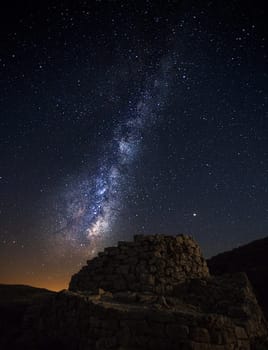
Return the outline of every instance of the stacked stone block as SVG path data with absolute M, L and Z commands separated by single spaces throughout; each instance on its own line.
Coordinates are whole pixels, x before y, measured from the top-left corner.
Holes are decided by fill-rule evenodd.
M 109 300 L 102 296 L 92 296 L 86 297 L 82 294 L 67 292 L 62 292 L 55 297 L 41 310 L 39 318 L 41 322 L 33 324 L 32 331 L 36 332 L 36 336 L 31 336 L 31 339 L 36 339 L 36 348 L 40 348 L 38 344 L 46 344 L 51 347 L 56 344 L 58 348 L 84 350 L 104 350 L 108 349 L 121 350 L 228 350 L 242 350 L 265 349 L 254 347 L 257 336 L 267 336 L 264 324 L 260 319 L 249 327 L 249 319 L 234 319 L 225 315 L 214 313 L 204 313 L 193 309 L 181 308 L 173 308 L 169 309 L 156 307 L 158 304 L 134 305 L 120 303 L 113 297 Z M 254 316 L 260 312 L 257 305 Z
M 106 248 L 103 252 L 99 253 L 98 257 L 88 261 L 86 265 L 76 274 L 72 278 L 70 284 L 69 289 L 73 291 L 95 291 L 99 288 L 113 292 L 131 290 L 129 291 L 149 292 L 160 294 L 168 294 L 172 292 L 173 286 L 190 278 L 199 278 L 208 277 L 209 273 L 206 262 L 201 253 L 199 246 L 191 237 L 183 235 L 174 236 L 154 235 L 148 236 L 136 235 L 133 242 L 119 242 L 118 246 Z
M 134 242 L 119 242 L 117 247 L 107 248 L 72 277 L 69 290 L 57 293 L 46 302 L 35 309 L 30 309 L 25 318 L 27 322 L 21 338 L 17 339 L 20 349 L 27 343 L 27 349 L 42 349 L 53 348 L 69 350 L 139 350 L 180 350 L 259 350 L 268 348 L 267 337 L 268 339 L 267 324 L 246 275 L 241 274 L 216 277 L 210 276 L 206 263 L 196 242 L 190 237 L 182 235 L 176 236 L 156 236 L 135 236 Z

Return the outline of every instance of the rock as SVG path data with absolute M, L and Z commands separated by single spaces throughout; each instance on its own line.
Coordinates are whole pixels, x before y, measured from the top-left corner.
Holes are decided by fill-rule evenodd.
M 227 273 L 245 272 L 247 275 L 254 289 L 257 299 L 263 310 L 267 320 L 268 320 L 268 297 L 267 299 L 268 291 L 268 237 L 255 241 L 227 252 L 218 255 L 211 258 L 207 261 L 210 270 L 212 274 L 219 275 Z
M 117 247 L 106 248 L 104 252 L 92 260 L 71 278 L 70 290 L 50 294 L 38 304 L 30 304 L 25 310 L 19 326 L 14 332 L 13 337 L 9 337 L 9 343 L 0 341 L 0 348 L 25 349 L 29 350 L 55 348 L 69 350 L 99 350 L 113 349 L 138 350 L 176 349 L 189 350 L 218 350 L 245 349 L 260 350 L 267 349 L 267 325 L 247 277 L 244 273 L 219 276 L 210 276 L 206 263 L 196 242 L 190 237 L 182 235 L 173 237 L 171 236 L 152 235 L 148 236 L 135 236 L 134 242 L 120 242 Z
M 237 338 L 241 340 L 242 339 L 247 339 L 248 337 L 244 328 L 242 327 L 237 327 L 239 326 L 235 327 L 235 333 Z
M 104 253 L 99 253 L 98 257 L 94 259 L 93 263 L 88 262 L 80 271 L 72 277 L 69 287 L 72 291 L 94 290 L 97 288 L 107 289 L 113 292 L 126 290 L 139 291 L 148 291 L 160 294 L 167 294 L 172 292 L 172 286 L 187 279 L 197 277 L 209 277 L 209 272 L 206 263 L 197 244 L 191 237 L 183 235 L 174 236 L 152 235 L 148 236 L 142 235 L 134 236 L 134 242 L 119 242 L 118 247 L 105 248 Z M 179 265 L 179 274 L 175 269 Z M 129 272 L 133 278 L 130 282 Z M 97 273 L 96 266 L 98 267 Z
M 202 328 L 198 327 L 196 328 L 194 328 L 191 332 L 191 337 L 194 341 L 202 343 L 206 343 L 209 344 L 210 342 L 210 336 L 208 330 L 206 328 Z
M 166 328 L 166 333 L 168 337 L 172 338 L 187 339 L 189 336 L 189 328 L 186 326 L 175 324 L 168 324 Z

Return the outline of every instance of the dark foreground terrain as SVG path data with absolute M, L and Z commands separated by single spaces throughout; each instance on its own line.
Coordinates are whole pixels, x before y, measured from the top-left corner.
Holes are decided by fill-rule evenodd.
M 117 247 L 107 248 L 72 277 L 69 289 L 58 293 L 26 286 L 0 285 L 0 349 L 51 350 L 55 349 L 76 350 L 103 350 L 108 349 L 123 350 L 165 350 L 268 350 L 268 336 L 267 323 L 245 272 L 212 276 L 196 242 L 191 237 L 180 235 L 175 237 L 171 236 L 153 235 L 155 236 L 135 236 L 134 242 L 119 242 Z M 215 262 L 216 257 L 208 262 L 214 272 Z M 257 292 L 264 297 L 264 293 Z
M 16 348 L 16 343 L 17 339 L 22 338 L 24 330 L 25 320 L 26 316 L 30 309 L 34 309 L 35 307 L 39 307 L 40 304 L 56 293 L 45 289 L 35 288 L 30 286 L 20 285 L 12 285 L 0 284 L 0 349 L 11 349 Z
M 254 241 L 248 244 L 213 257 L 207 261 L 210 272 L 214 275 L 218 275 L 228 273 L 245 272 L 247 275 L 252 285 L 258 301 L 267 319 L 268 319 L 268 237 Z

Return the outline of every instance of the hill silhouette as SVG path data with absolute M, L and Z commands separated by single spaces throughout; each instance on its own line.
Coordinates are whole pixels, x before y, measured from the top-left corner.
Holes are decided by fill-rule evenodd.
M 268 291 L 268 237 L 254 241 L 234 249 L 220 254 L 209 259 L 207 262 L 211 274 L 218 275 L 226 273 L 245 272 L 247 275 L 254 289 L 257 298 L 262 308 L 267 320 L 268 318 L 268 297 L 267 299 Z
M 40 305 L 41 301 L 43 301 L 47 298 L 55 294 L 55 293 L 46 289 L 40 288 L 36 288 L 31 286 L 23 285 L 18 285 L 0 284 L 0 349 L 15 349 L 14 340 L 21 336 L 26 312 L 35 305 Z
M 0 285 L 0 349 L 17 349 L 38 350 L 56 349 L 75 350 L 136 349 L 143 350 L 190 349 L 194 350 L 237 349 L 263 350 L 268 348 L 268 333 L 267 324 L 249 281 L 245 273 L 233 273 L 220 276 L 212 276 L 198 244 L 190 236 L 180 235 L 175 236 L 159 235 L 138 235 L 130 242 L 120 241 L 116 247 L 107 247 L 78 271 L 71 279 L 69 289 L 56 293 L 49 290 L 20 285 Z M 253 259 L 255 255 L 251 247 L 248 254 L 257 264 L 236 263 L 236 267 L 242 271 L 255 271 L 253 267 L 264 261 L 266 257 L 259 257 L 259 261 Z M 213 271 L 224 272 L 231 272 L 232 265 L 226 270 L 226 259 L 230 262 L 227 252 Z M 213 258 L 209 263 L 214 262 L 219 260 Z M 239 260 L 240 255 L 234 257 Z

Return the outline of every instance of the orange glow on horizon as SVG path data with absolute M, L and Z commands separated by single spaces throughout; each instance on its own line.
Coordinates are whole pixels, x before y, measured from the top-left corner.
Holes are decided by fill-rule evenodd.
M 6 279 L 4 280 L 0 280 L 0 284 L 19 285 L 25 285 L 37 288 L 44 288 L 53 291 L 57 292 L 64 289 L 68 289 L 69 281 L 69 279 L 65 281 L 64 280 L 58 281 L 48 281 L 46 282 L 42 281 L 38 281 L 34 279 L 20 280 L 21 279 L 16 280 L 12 279 Z

